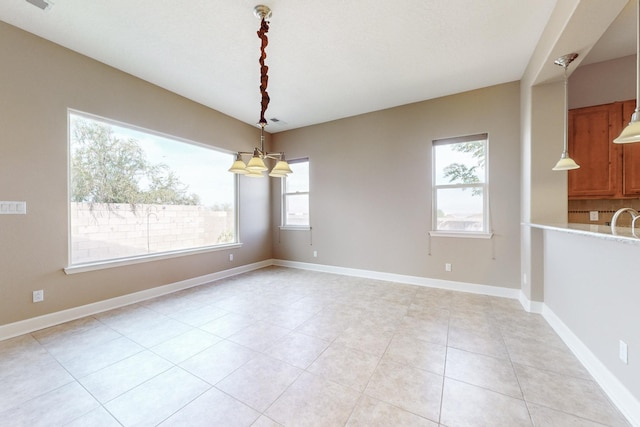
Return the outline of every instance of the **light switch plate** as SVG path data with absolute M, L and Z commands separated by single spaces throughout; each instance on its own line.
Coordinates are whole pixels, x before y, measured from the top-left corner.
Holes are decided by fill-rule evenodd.
M 0 214 L 26 214 L 26 202 L 22 201 L 0 201 Z

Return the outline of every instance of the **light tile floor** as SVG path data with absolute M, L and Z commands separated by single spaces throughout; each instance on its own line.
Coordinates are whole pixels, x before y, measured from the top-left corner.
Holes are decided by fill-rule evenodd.
M 10 426 L 302 426 L 627 426 L 627 422 L 541 316 L 524 312 L 518 301 L 309 271 L 271 267 L 78 320 L 0 342 L 0 426 Z

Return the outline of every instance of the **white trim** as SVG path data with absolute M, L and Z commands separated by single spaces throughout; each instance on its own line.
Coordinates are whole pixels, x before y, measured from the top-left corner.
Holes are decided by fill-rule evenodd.
M 628 390 L 546 304 L 529 300 L 522 291 L 518 289 L 443 280 L 358 269 L 275 259 L 270 259 L 154 288 L 29 319 L 5 325 L 0 325 L 0 341 L 27 333 L 112 309 L 128 305 L 181 290 L 201 285 L 243 273 L 274 265 L 278 266 L 380 280 L 508 298 L 519 300 L 526 311 L 534 313 L 540 313 L 576 356 L 626 418 L 634 425 L 640 426 L 640 403 Z
M 0 326 L 0 341 L 73 320 L 146 300 L 181 290 L 201 285 L 225 278 L 273 265 L 272 259 L 258 262 L 193 278 L 170 284 L 156 287 L 133 293 L 93 303 L 56 312 Z
M 527 312 L 531 313 L 542 314 L 544 307 L 544 303 L 530 300 L 528 298 L 524 293 L 520 290 L 518 298 L 519 301 L 523 307 Z
M 230 244 L 188 249 L 178 251 L 164 252 L 118 259 L 72 265 L 63 269 L 67 275 L 85 272 L 130 265 L 179 257 L 231 249 L 242 247 L 242 243 L 234 243 Z
M 309 211 L 309 224 L 300 226 L 288 224 L 286 222 L 287 215 L 286 202 L 288 196 L 299 195 L 307 195 L 307 203 L 309 208 L 310 200 L 310 196 L 311 184 L 310 180 L 311 166 L 310 159 L 309 156 L 288 160 L 289 165 L 299 163 L 307 163 L 308 167 L 307 182 L 307 191 L 287 192 L 287 179 L 281 179 L 280 196 L 280 209 L 281 213 L 280 226 L 280 230 L 298 230 L 307 231 L 311 230 L 311 216 Z
M 640 426 L 640 403 L 631 393 L 570 329 L 546 304 L 543 304 L 542 315 L 571 350 L 613 402 L 632 425 L 636 426 Z
M 463 232 L 441 231 L 433 231 L 429 231 L 430 237 L 442 237 L 465 238 L 488 239 L 492 239 L 493 233 L 485 233 Z
M 518 299 L 519 289 L 452 281 L 415 276 L 404 275 L 366 270 L 309 263 L 274 259 L 272 265 L 315 271 L 358 277 L 422 286 L 450 290 L 501 297 L 513 299 Z
M 476 238 L 491 238 L 490 224 L 491 224 L 490 214 L 489 181 L 489 166 L 490 162 L 489 151 L 489 135 L 486 131 L 481 133 L 458 137 L 444 138 L 432 140 L 432 148 L 431 152 L 432 158 L 432 229 L 437 232 L 438 231 L 438 190 L 473 188 L 482 188 L 483 207 L 482 211 L 483 217 L 482 227 L 483 227 L 482 233 L 474 233 Z M 467 142 L 481 142 L 484 149 L 484 160 L 485 164 L 483 181 L 477 183 L 437 184 L 439 171 L 436 166 L 437 157 L 436 152 L 436 146 L 463 144 Z M 445 229 L 442 234 L 438 235 L 444 237 L 458 237 L 455 232 L 450 235 Z
M 359 277 L 436 288 L 515 299 L 518 299 L 518 289 L 450 281 L 366 270 L 291 261 L 271 259 L 177 282 L 125 295 L 24 320 L 0 326 L 0 341 L 98 313 L 132 304 L 181 290 L 201 285 L 243 273 L 274 265 L 279 266 Z
M 112 125 L 132 130 L 136 132 L 145 133 L 167 139 L 172 139 L 184 143 L 212 150 L 221 153 L 235 155 L 237 153 L 234 151 L 200 142 L 190 139 L 140 126 L 130 123 L 94 114 L 71 108 L 67 108 L 67 117 L 69 118 L 70 114 L 83 117 L 90 120 L 103 122 Z
M 545 319 L 572 351 L 616 406 L 632 425 L 640 427 L 640 403 L 629 391 L 599 360 L 588 348 L 551 310 L 545 303 L 529 300 L 525 294 L 519 289 L 504 288 L 493 286 L 456 282 L 420 277 L 395 274 L 317 264 L 280 260 L 273 260 L 273 265 L 366 278 L 453 290 L 515 299 L 519 300 L 525 310 L 529 312 L 541 314 Z
M 67 274 L 71 274 L 129 265 L 183 256 L 241 247 L 239 228 L 239 207 L 240 191 L 238 174 L 234 174 L 234 206 L 236 243 L 229 244 L 191 248 L 183 250 L 166 251 L 155 254 L 147 254 L 111 260 L 103 260 L 81 264 L 71 265 L 62 270 Z M 67 155 L 67 200 L 70 201 L 71 191 L 71 116 L 74 116 L 119 127 L 138 132 L 210 150 L 217 153 L 235 155 L 236 153 L 226 149 L 144 127 L 71 108 L 67 108 L 67 137 L 66 141 Z M 72 256 L 72 239 L 71 232 L 67 231 L 67 238 L 68 242 L 67 259 L 69 264 L 71 264 Z M 68 208 L 67 215 L 68 230 L 71 230 L 71 210 Z M 69 201 L 66 206 L 69 208 Z

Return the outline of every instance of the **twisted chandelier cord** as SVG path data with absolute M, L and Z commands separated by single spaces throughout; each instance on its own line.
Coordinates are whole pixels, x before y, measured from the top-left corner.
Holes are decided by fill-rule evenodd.
M 268 44 L 268 40 L 267 33 L 269 29 L 268 22 L 262 17 L 260 30 L 256 33 L 261 41 L 261 55 L 259 60 L 261 77 L 260 78 L 261 106 L 261 110 L 259 123 L 263 128 L 267 123 L 267 122 L 264 116 L 270 100 L 267 90 L 268 82 L 268 66 L 265 65 L 266 54 L 265 49 Z

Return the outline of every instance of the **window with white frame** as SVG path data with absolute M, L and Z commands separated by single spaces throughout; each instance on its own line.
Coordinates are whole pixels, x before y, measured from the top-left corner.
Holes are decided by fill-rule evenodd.
M 123 260 L 156 254 L 174 253 L 237 243 L 236 176 L 227 172 L 228 164 L 233 161 L 234 155 L 205 145 L 187 141 L 79 112 L 69 110 L 69 204 L 70 226 L 70 266 L 117 260 Z
M 309 158 L 300 158 L 302 159 L 288 160 L 289 165 L 293 172 L 282 180 L 282 227 L 294 227 L 307 228 L 310 226 L 309 211 Z
M 433 169 L 433 230 L 437 233 L 470 236 L 490 236 L 488 204 L 489 197 L 487 164 L 488 160 L 488 134 L 477 134 L 467 136 L 434 140 L 432 149 Z

